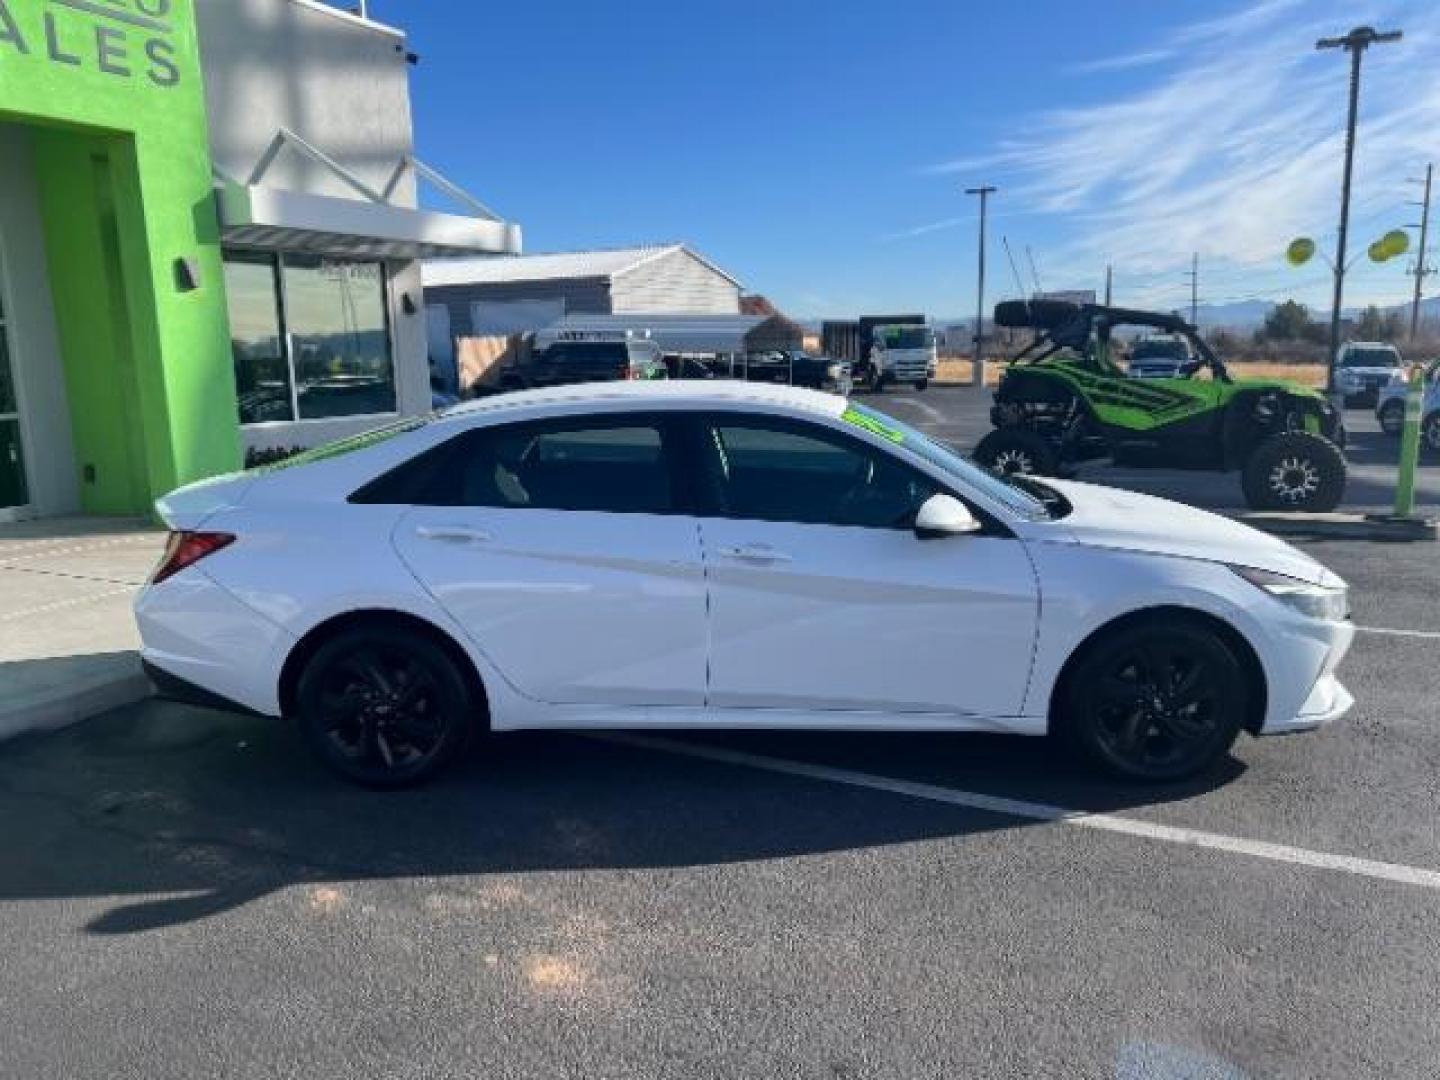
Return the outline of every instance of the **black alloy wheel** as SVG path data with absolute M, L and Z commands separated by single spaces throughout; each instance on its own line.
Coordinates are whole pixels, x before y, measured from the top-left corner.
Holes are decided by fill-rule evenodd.
M 470 691 L 455 663 L 446 652 L 418 633 L 376 626 L 345 631 L 323 644 L 305 666 L 297 691 L 298 718 L 308 744 L 329 768 L 364 787 L 391 788 L 411 785 L 431 776 L 453 759 L 466 742 L 475 722 Z
M 1069 674 L 1062 701 L 1063 713 L 1056 719 L 1073 745 L 1109 772 L 1130 779 L 1155 782 L 1179 780 L 1209 770 L 1229 749 L 1240 731 L 1250 700 L 1243 670 L 1228 645 L 1216 632 L 1195 622 L 1157 620 L 1124 627 L 1095 643 Z

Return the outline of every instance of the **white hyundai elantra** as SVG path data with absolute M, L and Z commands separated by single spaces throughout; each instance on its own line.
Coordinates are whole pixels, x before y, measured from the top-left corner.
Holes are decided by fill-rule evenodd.
M 1334 674 L 1352 639 L 1345 583 L 1310 558 L 1278 540 L 1218 516 L 1150 497 L 1061 480 L 999 479 L 900 421 L 829 394 L 732 382 L 595 384 L 500 396 L 340 442 L 281 464 L 186 486 L 157 504 L 173 532 L 165 558 L 135 605 L 149 673 L 165 694 L 294 720 L 325 763 L 362 784 L 390 787 L 421 780 L 452 760 L 476 730 L 759 728 L 1055 733 L 1098 765 L 1127 777 L 1159 781 L 1196 774 L 1222 757 L 1242 729 L 1261 735 L 1310 729 L 1342 715 L 1353 702 Z

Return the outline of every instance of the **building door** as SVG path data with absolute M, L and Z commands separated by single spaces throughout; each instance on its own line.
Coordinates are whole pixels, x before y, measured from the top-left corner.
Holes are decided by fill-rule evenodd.
M 9 322 L 5 302 L 4 279 L 0 276 L 0 521 L 14 519 L 23 515 L 30 501 L 29 496 L 22 442 L 18 399 L 11 361 Z

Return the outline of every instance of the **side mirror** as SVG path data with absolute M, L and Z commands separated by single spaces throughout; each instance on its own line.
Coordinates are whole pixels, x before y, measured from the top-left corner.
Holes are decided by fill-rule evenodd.
M 983 527 L 962 502 L 949 495 L 941 493 L 932 496 L 919 508 L 914 527 L 915 534 L 922 539 L 935 539 L 977 533 Z

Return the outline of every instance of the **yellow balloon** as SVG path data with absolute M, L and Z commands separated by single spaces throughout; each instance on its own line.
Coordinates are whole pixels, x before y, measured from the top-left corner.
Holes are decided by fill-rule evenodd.
M 1370 245 L 1368 249 L 1368 255 L 1371 260 L 1376 263 L 1383 263 L 1389 259 L 1391 255 L 1383 240 L 1377 240 Z
M 1396 229 L 1386 233 L 1380 242 L 1385 248 L 1389 255 L 1393 257 L 1405 254 L 1409 249 L 1409 234 L 1401 229 Z
M 1294 240 L 1288 245 L 1286 252 L 1287 261 L 1293 266 L 1302 266 L 1311 259 L 1315 253 L 1316 247 L 1315 242 L 1309 238 L 1302 237 Z

